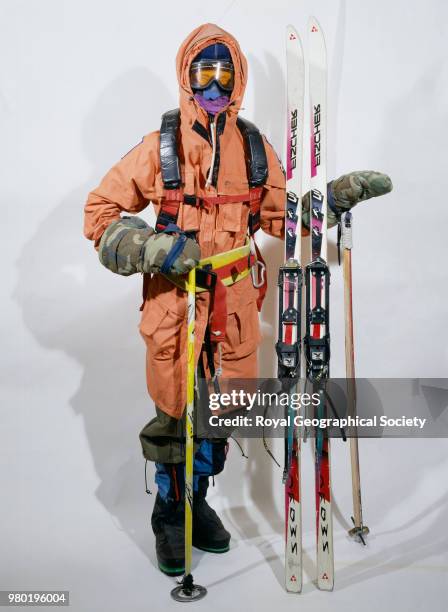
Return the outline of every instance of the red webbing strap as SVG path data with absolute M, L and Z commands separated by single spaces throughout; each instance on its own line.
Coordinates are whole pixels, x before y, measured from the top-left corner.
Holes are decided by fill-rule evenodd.
M 233 274 L 237 274 L 252 266 L 255 262 L 254 254 L 250 254 L 249 258 L 245 257 L 232 263 L 215 270 L 217 278 L 212 298 L 210 323 L 211 343 L 219 343 L 225 341 L 226 331 L 227 314 L 226 291 L 227 289 L 222 280 Z M 257 300 L 257 307 L 260 312 L 267 289 L 267 282 L 265 273 L 263 285 L 259 289 L 259 294 Z M 257 256 L 257 260 L 261 261 L 264 266 L 264 261 L 256 244 L 255 245 Z
M 243 194 L 225 194 L 213 196 L 206 196 L 197 199 L 196 206 L 200 205 L 209 210 L 212 206 L 220 205 L 242 203 L 248 203 L 250 208 L 249 228 L 249 232 L 252 236 L 260 227 L 260 206 L 262 191 L 262 187 L 250 188 L 249 193 Z M 170 222 L 176 224 L 179 212 L 180 203 L 184 201 L 184 196 L 183 189 L 178 189 L 174 190 L 164 190 L 163 198 L 161 204 L 159 214 L 157 218 L 156 227 L 157 231 L 163 231 Z
M 177 221 L 180 205 L 183 200 L 184 196 L 182 189 L 178 189 L 174 190 L 164 190 L 164 193 L 156 223 L 156 231 L 162 231 L 171 223 L 177 224 Z
M 260 203 L 263 187 L 256 187 L 250 189 L 250 202 L 254 201 L 259 205 Z
M 250 268 L 255 262 L 255 257 L 251 252 L 247 258 L 247 256 L 243 257 L 238 260 L 214 270 L 213 271 L 217 274 L 218 279 L 223 280 L 228 277 L 232 276 L 236 276 L 245 270 L 249 267 Z
M 215 205 L 229 204 L 247 202 L 251 202 L 251 192 L 244 194 L 237 194 L 235 195 L 227 194 L 212 196 L 205 196 L 200 198 L 200 200 L 203 204 L 205 208 L 209 208 Z
M 182 202 L 184 198 L 184 193 L 183 189 L 164 189 L 163 196 L 164 200 L 168 202 Z
M 258 187 L 254 188 L 250 188 L 249 192 L 244 194 L 224 194 L 213 196 L 205 196 L 199 199 L 206 207 L 216 205 L 237 203 L 248 202 L 252 208 L 259 210 L 260 203 L 262 192 L 262 187 Z
M 218 276 L 211 298 L 212 299 L 210 323 L 210 334 L 212 343 L 219 343 L 225 341 L 226 331 L 227 314 L 226 287 Z
M 260 227 L 260 211 L 261 205 L 262 187 L 252 188 L 250 193 L 251 195 L 250 204 L 249 227 L 249 233 L 252 237 Z

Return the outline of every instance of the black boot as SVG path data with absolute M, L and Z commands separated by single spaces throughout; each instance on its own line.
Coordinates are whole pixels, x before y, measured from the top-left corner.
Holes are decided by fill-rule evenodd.
M 224 527 L 220 519 L 216 513 L 208 504 L 205 499 L 208 487 L 208 477 L 199 477 L 199 491 L 194 494 L 193 503 L 193 546 L 207 552 L 222 553 L 229 551 L 230 534 Z
M 156 552 L 159 569 L 166 574 L 172 576 L 178 576 L 184 574 L 185 569 L 184 526 L 185 520 L 184 501 L 164 501 L 161 496 L 157 494 L 151 519 L 152 528 L 156 538 Z

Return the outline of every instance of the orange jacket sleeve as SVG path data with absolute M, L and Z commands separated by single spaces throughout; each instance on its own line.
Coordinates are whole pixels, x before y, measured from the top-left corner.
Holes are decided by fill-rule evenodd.
M 90 192 L 84 210 L 84 233 L 87 238 L 95 241 L 95 245 L 97 245 L 104 231 L 109 224 L 120 217 L 121 212 L 137 213 L 144 209 L 156 194 L 156 177 L 159 172 L 159 132 L 153 132 L 143 138 L 142 142 L 135 147 L 116 164 L 111 169 L 104 177 L 97 188 Z

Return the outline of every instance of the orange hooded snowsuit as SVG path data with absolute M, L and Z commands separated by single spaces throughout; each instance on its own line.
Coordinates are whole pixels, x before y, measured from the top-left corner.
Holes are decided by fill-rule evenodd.
M 241 106 L 247 78 L 247 63 L 236 40 L 216 25 L 206 23 L 193 31 L 180 46 L 176 61 L 180 98 L 180 125 L 179 152 L 182 180 L 185 193 L 201 196 L 221 194 L 245 194 L 249 191 L 243 138 L 235 123 Z M 170 416 L 181 418 L 184 409 L 186 393 L 186 294 L 161 275 L 154 275 L 150 281 L 143 309 L 140 330 L 147 346 L 147 381 L 149 393 L 158 407 Z M 159 131 L 151 133 L 108 172 L 96 189 L 89 194 L 85 209 L 85 235 L 97 245 L 106 227 L 119 218 L 121 212 L 138 213 L 152 202 L 158 213 L 164 188 L 161 174 L 159 154 Z M 212 156 L 212 145 L 192 126 L 198 121 L 208 132 L 209 122 L 207 114 L 194 99 L 189 80 L 189 69 L 194 57 L 205 47 L 216 42 L 224 43 L 229 49 L 234 63 L 235 81 L 229 105 L 219 114 L 225 113 L 225 127 L 219 138 L 219 168 L 216 186 L 205 187 Z M 247 277 L 227 288 L 227 321 L 226 338 L 222 345 L 222 374 L 224 378 L 251 378 L 257 376 L 257 349 L 260 339 L 257 304 L 258 291 L 253 287 L 251 277 Z M 178 225 L 185 231 L 196 230 L 202 258 L 239 247 L 245 243 L 248 225 L 249 207 L 246 203 L 199 208 L 180 203 Z M 267 141 L 263 138 L 268 162 L 268 175 L 261 201 L 261 229 L 272 235 L 282 237 L 285 200 L 285 178 L 277 156 Z M 195 355 L 199 355 L 209 317 L 210 293 L 204 292 L 197 295 Z

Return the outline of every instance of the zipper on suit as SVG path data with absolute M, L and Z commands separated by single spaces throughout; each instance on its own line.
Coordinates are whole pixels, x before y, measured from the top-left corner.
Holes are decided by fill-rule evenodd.
M 210 187 L 213 183 L 213 178 L 215 171 L 216 160 L 217 142 L 217 134 L 215 118 L 210 116 L 209 123 L 210 131 L 212 147 L 212 154 L 211 163 L 206 183 L 206 187 Z

